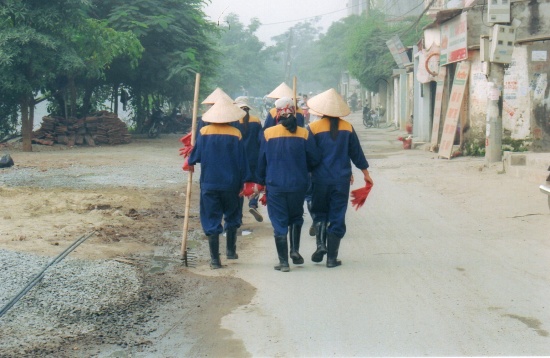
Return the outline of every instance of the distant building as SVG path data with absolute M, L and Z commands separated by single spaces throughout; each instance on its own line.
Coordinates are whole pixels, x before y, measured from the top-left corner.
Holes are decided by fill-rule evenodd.
M 368 8 L 367 4 L 368 5 L 367 1 L 370 1 L 368 0 L 351 0 L 347 3 L 347 7 L 348 9 L 347 14 L 348 16 L 353 15 L 360 15 L 364 13 Z

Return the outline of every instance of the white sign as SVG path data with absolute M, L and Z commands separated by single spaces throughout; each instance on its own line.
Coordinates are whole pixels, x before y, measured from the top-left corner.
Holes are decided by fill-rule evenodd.
M 462 61 L 468 58 L 467 43 L 467 12 L 463 12 L 458 16 L 444 23 L 441 28 L 441 46 L 440 65 L 442 66 L 451 63 Z
M 537 61 L 546 62 L 547 60 L 547 51 L 532 51 L 532 61 Z

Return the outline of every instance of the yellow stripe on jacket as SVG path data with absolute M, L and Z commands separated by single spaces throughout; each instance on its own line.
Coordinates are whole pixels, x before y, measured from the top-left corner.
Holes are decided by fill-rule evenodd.
M 309 127 L 311 131 L 314 135 L 324 132 L 330 132 L 330 121 L 327 117 L 323 117 L 323 118 L 317 121 L 310 123 Z M 347 131 L 352 132 L 353 128 L 350 123 L 342 119 L 339 120 L 338 130 L 343 131 Z
M 308 139 L 309 133 L 306 129 L 301 127 L 297 127 L 295 134 L 290 132 L 282 125 L 280 124 L 269 128 L 264 131 L 264 136 L 267 142 L 271 139 L 286 137 L 297 137 L 302 138 L 306 140 Z
M 203 127 L 200 131 L 201 135 L 232 135 L 242 139 L 242 136 L 240 130 L 226 123 L 212 123 Z
M 252 116 L 252 114 L 249 118 L 249 123 L 260 123 L 261 125 L 261 122 L 259 118 L 255 116 Z M 239 121 L 242 125 L 244 122 L 244 118 L 243 118 Z

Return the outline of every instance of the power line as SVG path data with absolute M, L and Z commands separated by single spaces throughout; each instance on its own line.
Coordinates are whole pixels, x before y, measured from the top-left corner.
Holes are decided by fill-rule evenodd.
M 349 10 L 350 9 L 356 7 L 358 7 L 366 3 L 369 0 L 365 0 L 356 5 L 347 7 L 346 8 L 333 11 L 325 13 L 307 17 L 293 20 L 289 20 L 278 22 L 263 24 L 260 25 L 262 26 L 266 26 L 282 24 L 302 21 L 324 16 L 326 15 L 330 15 L 336 13 Z

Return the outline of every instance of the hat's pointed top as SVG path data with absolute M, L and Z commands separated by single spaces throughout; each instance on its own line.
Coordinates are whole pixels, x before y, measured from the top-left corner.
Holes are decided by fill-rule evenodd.
M 269 98 L 278 99 L 284 97 L 294 98 L 294 94 L 292 89 L 284 82 L 283 82 L 269 94 L 266 96 Z
M 202 115 L 202 121 L 210 123 L 228 123 L 238 121 L 246 115 L 246 112 L 241 109 L 235 105 L 231 99 L 224 98 L 222 97 L 208 110 Z
M 332 88 L 315 96 L 309 99 L 307 102 L 308 107 L 312 110 L 323 115 L 331 117 L 343 117 L 348 115 L 352 112 L 343 97 L 334 89 Z
M 214 104 L 221 98 L 225 98 L 231 100 L 232 100 L 222 89 L 218 87 L 209 95 L 207 97 L 202 103 L 203 104 Z

